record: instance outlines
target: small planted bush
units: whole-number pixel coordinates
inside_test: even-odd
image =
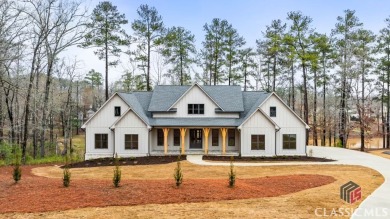
[[[115,187],[119,187],[121,179],[121,170],[119,164],[119,159],[117,154],[116,153],[114,160],[115,167],[114,170],[113,183]]]
[[[233,188],[235,186],[236,176],[236,171],[235,173],[233,162],[234,158],[232,157],[231,156],[230,166],[230,170],[228,175],[229,177],[229,187]]]
[[[15,146],[14,154],[15,152],[14,163],[13,174],[13,178],[15,182],[16,183],[21,180],[21,173],[22,171],[20,166],[21,166],[20,152]]]
[[[181,166],[181,159],[179,155],[177,161],[177,166],[174,171],[174,177],[177,188],[178,187],[182,184],[183,176]]]
[[[65,158],[66,161],[65,164],[63,171],[63,186],[65,187],[69,187],[71,179],[71,173],[69,167],[69,163],[68,159],[69,159],[67,155]]]

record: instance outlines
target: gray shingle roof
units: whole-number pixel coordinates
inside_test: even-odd
[[[165,86],[156,86],[154,89],[150,103],[148,110],[148,111],[155,112],[167,111],[176,101],[178,99],[192,86],[181,86],[167,85]]]
[[[261,104],[267,97],[271,95],[271,93],[263,92],[256,92],[251,91],[247,92],[242,92],[244,105],[244,113],[243,111],[240,115],[240,118],[238,122],[239,125],[243,123]]]
[[[224,85],[210,86],[203,86],[199,85],[210,97],[214,101],[221,107],[224,112],[240,112],[244,111],[241,88],[240,86],[228,86]],[[154,112],[159,112],[168,111],[171,106],[189,89],[193,86],[168,86],[162,85],[164,86],[156,86],[154,91],[152,97],[148,110]]]
[[[243,98],[240,86],[233,86],[221,85],[219,86],[201,86],[206,93],[222,108],[224,112],[240,112],[244,111],[243,100]]]
[[[234,119],[236,118],[152,118],[152,112],[158,112],[163,108],[167,110],[170,106],[188,90],[192,86],[157,86],[153,92],[144,92],[118,93],[135,112],[146,122],[151,126],[166,126],[171,127],[175,126],[179,127],[202,126],[215,127],[219,126],[226,127],[232,127],[241,125],[258,107],[270,94],[265,92],[242,92],[240,86],[202,86],[202,89],[210,95],[225,111],[227,110],[231,112],[240,112],[240,118]]]
[[[136,92],[132,93],[118,93],[118,94],[130,107],[136,113],[140,116],[142,120],[143,120],[147,123],[150,124],[149,119],[151,117],[151,113],[144,109],[149,105],[149,103],[151,98],[152,92]]]

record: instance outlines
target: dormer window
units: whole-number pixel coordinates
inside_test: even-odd
[[[276,107],[270,107],[270,117],[276,117]]]
[[[121,116],[121,107],[120,106],[116,106],[115,105],[114,110],[115,117],[117,117]]]
[[[188,104],[188,114],[204,114],[204,104]]]

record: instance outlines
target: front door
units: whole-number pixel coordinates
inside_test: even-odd
[[[202,149],[202,130],[200,129],[190,129],[190,149]]]

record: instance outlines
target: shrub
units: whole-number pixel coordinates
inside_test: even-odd
[[[339,140],[341,139],[337,139],[335,145],[336,147],[343,148],[342,141]]]
[[[229,174],[229,187],[233,188],[235,185],[236,175],[236,171],[235,173],[233,162],[234,158],[232,157],[231,157],[230,166],[230,170],[228,176]]]
[[[181,166],[181,158],[179,155],[177,161],[177,166],[174,171],[174,177],[176,184],[177,188],[178,187],[182,184],[183,176]]]
[[[0,165],[12,165],[14,161],[15,157],[14,151],[16,147],[17,146],[11,147],[13,146],[4,142],[0,144]]]
[[[63,171],[63,186],[65,187],[69,187],[70,183],[71,175],[71,173],[69,169],[68,156],[66,156],[65,159],[66,160],[65,165]]]
[[[21,165],[20,155],[20,151],[19,151],[16,146],[14,152],[15,155],[14,158],[14,165],[13,174],[13,178],[16,184],[19,180],[20,182],[21,176],[21,171],[22,173],[21,169],[20,165]]]
[[[119,187],[119,186],[121,179],[121,172],[119,164],[119,159],[117,154],[116,153],[114,160],[115,166],[114,170],[113,183],[115,187]]]

